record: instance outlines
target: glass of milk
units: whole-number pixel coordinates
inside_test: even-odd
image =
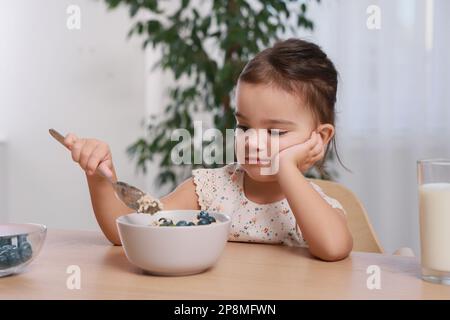
[[[421,252],[422,278],[427,281],[450,285],[450,159],[432,159],[418,161],[419,205]]]

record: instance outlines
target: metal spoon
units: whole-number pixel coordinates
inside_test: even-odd
[[[122,201],[126,206],[136,211],[136,212],[153,214],[158,211],[163,209],[157,200],[155,206],[147,206],[146,211],[138,211],[141,207],[139,200],[145,197],[145,193],[139,189],[124,182],[120,181],[115,182],[109,177],[99,170],[99,173],[103,176],[108,179],[112,186],[118,199]],[[64,142],[64,136],[57,131],[53,129],[49,129],[50,135],[67,148]]]

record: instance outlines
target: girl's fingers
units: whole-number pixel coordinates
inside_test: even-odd
[[[97,168],[101,161],[102,160],[103,160],[106,155],[106,150],[104,151],[103,152],[102,147],[99,143],[91,153],[87,161],[86,168],[86,172],[89,176],[90,175],[94,174]]]
[[[321,153],[323,148],[323,143],[321,138],[320,138],[311,150],[311,153],[310,151],[311,156],[315,156]]]
[[[72,145],[70,149],[71,149],[72,158],[74,162],[79,163],[81,152],[82,149],[87,140],[83,139],[79,139],[73,144]]]
[[[98,169],[105,177],[109,179],[113,179],[113,174],[110,168],[110,167],[112,164],[112,163],[109,159],[108,161],[102,162],[99,164]]]
[[[324,155],[324,152],[322,152],[316,155],[317,156],[312,157],[310,161],[312,166],[313,164],[314,166],[314,164],[322,159]]]
[[[308,170],[310,166],[307,164],[305,164],[301,166],[300,169],[301,172],[304,173],[307,171],[308,171]]]
[[[312,136],[308,139],[310,140],[307,140],[306,145],[307,143],[308,150],[310,150],[314,144],[314,136],[315,138],[314,132],[310,135]]]
[[[71,133],[68,133],[64,139],[64,145],[70,150],[72,150],[72,148],[75,143],[78,139],[78,138],[75,134]]]
[[[301,169],[306,171],[318,161],[323,157],[324,151],[323,145],[323,141],[320,135],[314,132],[313,134],[314,136],[311,140],[313,144],[309,151],[308,156]]]
[[[318,153],[312,156],[312,160],[313,164],[321,160],[325,155],[325,151],[326,151],[324,147],[323,142],[321,142],[320,147]]]
[[[79,163],[82,169],[86,171],[88,161],[93,152],[97,146],[98,144],[98,142],[94,140],[88,140],[81,150],[80,156]]]
[[[108,148],[105,144],[101,144],[99,143],[92,152],[87,162],[86,169],[87,174],[90,175],[94,174],[101,161],[105,159],[109,152]]]
[[[314,131],[312,134],[312,136],[310,140],[309,150],[312,150],[316,145],[318,141],[318,134]]]

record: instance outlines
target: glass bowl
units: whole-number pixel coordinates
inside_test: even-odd
[[[6,276],[20,272],[36,258],[40,251],[45,240],[47,231],[46,226],[39,224],[0,224],[0,277]]]

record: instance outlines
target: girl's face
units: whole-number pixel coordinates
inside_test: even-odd
[[[278,152],[294,145],[302,143],[308,140],[316,127],[312,113],[301,103],[301,99],[280,89],[275,88],[267,85],[256,85],[243,82],[239,82],[237,86],[236,97],[236,114],[237,128],[245,131],[249,129],[256,129],[248,131],[249,135],[253,135],[252,139],[246,138],[242,131],[237,130],[236,139],[236,145],[245,145],[245,161],[239,157],[238,150],[235,151],[238,155],[238,161],[249,176],[254,180],[264,182],[276,180],[275,176],[261,174],[261,168],[265,166],[270,166],[263,159],[259,158],[257,150],[266,150],[261,153],[265,154],[269,157],[273,156],[271,149],[276,153],[276,144],[271,144],[271,133],[273,135],[276,129],[279,133],[278,140]],[[263,139],[257,134],[252,134],[262,128],[267,134],[267,139]]]

